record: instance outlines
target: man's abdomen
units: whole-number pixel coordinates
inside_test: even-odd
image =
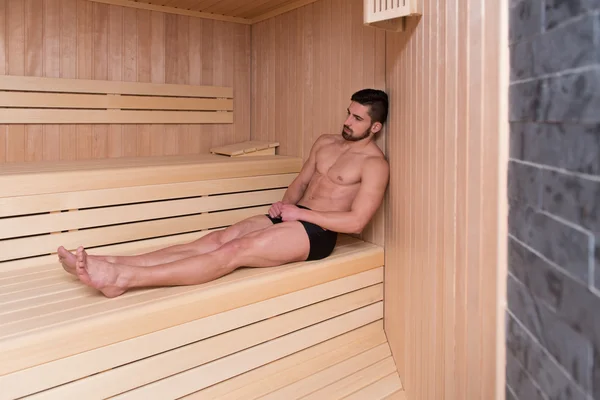
[[[312,209],[318,211],[349,211],[357,192],[357,188],[348,186],[343,186],[337,185],[331,182],[327,182],[326,179],[321,179],[317,182],[311,183],[299,203]]]

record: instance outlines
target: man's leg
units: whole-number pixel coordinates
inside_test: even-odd
[[[87,255],[88,259],[94,259],[119,264],[144,267],[168,263],[210,252],[215,250],[224,244],[232,240],[236,239],[253,232],[272,226],[272,222],[264,215],[258,215],[246,219],[224,229],[212,232],[192,242],[188,243],[170,246],[165,248],[143,254],[127,256]],[[75,267],[76,259],[75,255],[71,253],[61,246],[58,250],[59,259],[66,271],[75,275]]]
[[[309,239],[303,226],[296,221],[275,225],[230,241],[212,252],[154,266],[144,267],[115,264],[96,259],[89,258],[81,247],[77,251],[76,273],[82,282],[101,291],[108,297],[116,297],[131,288],[142,287],[193,285],[208,282],[230,273],[240,267],[269,267],[307,259],[310,250]]]

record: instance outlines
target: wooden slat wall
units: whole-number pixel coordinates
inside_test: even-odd
[[[181,84],[231,86],[234,90],[235,123],[231,125],[77,125],[20,125],[0,126],[0,163],[47,160],[64,160],[174,154],[206,153],[212,146],[232,143],[250,138],[250,27],[245,25],[90,2],[86,0],[0,0],[0,74]]]
[[[314,140],[323,133],[340,133],[352,93],[366,87],[383,89],[385,85],[385,33],[362,25],[363,5],[362,0],[320,0],[311,4],[252,26],[252,83],[252,138],[256,140],[277,140],[280,144],[279,153],[307,158]],[[373,222],[363,234],[363,238],[383,246],[384,222],[384,207],[382,207]],[[385,133],[377,143],[385,150]]]
[[[505,268],[505,174],[507,138],[507,59],[506,0],[482,2],[478,0],[421,0],[418,5],[423,15],[419,22],[412,20],[406,33],[388,33],[386,39],[386,82],[392,100],[387,152],[392,166],[386,234],[385,301],[385,328],[408,399],[431,400],[504,399],[503,319]]]

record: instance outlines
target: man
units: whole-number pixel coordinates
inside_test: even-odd
[[[314,143],[309,156],[300,173],[290,185],[282,200],[271,206],[268,215],[258,215],[239,222],[223,230],[213,232],[191,243],[173,246],[137,256],[91,256],[80,246],[74,255],[61,246],[58,250],[59,257],[65,269],[79,278],[83,283],[99,290],[107,297],[115,297],[134,287],[193,285],[210,281],[227,274],[240,267],[269,267],[300,261],[321,259],[330,255],[336,244],[337,233],[360,233],[380,206],[388,183],[389,167],[383,154],[373,141],[374,136],[381,131],[388,114],[388,99],[384,91],[365,89],[353,94],[341,135],[323,135]]]

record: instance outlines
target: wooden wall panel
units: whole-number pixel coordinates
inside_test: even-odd
[[[217,21],[98,3],[85,0],[0,0],[0,74],[21,75],[203,85],[225,85],[234,87],[235,121],[233,125],[176,125],[172,126],[152,125],[20,125],[0,126],[0,163],[45,160],[65,160],[174,154],[190,154],[208,152],[210,147],[250,139],[250,72],[251,28],[247,25]]]
[[[352,93],[366,87],[385,89],[385,33],[362,24],[362,0],[319,0],[319,1],[252,26],[252,138],[258,140],[276,140],[280,142],[279,154],[300,156],[306,159],[316,138],[325,133],[341,134],[343,123]],[[361,237],[367,240],[382,245],[384,241],[384,205]],[[385,151],[386,129],[378,141],[378,145]]]
[[[0,0],[0,74],[6,74],[7,61],[6,57],[7,53],[7,11],[7,0]],[[0,124],[0,163],[6,162],[7,126]]]
[[[388,222],[385,233],[386,257],[385,280],[385,328],[408,399],[504,399],[503,318],[504,290],[500,282],[505,281],[505,169],[507,157],[507,61],[506,0],[486,3],[475,0],[423,0],[418,3],[423,17],[410,20],[407,32],[386,34],[386,86],[391,99],[391,110],[387,148],[392,170],[388,202]]]

